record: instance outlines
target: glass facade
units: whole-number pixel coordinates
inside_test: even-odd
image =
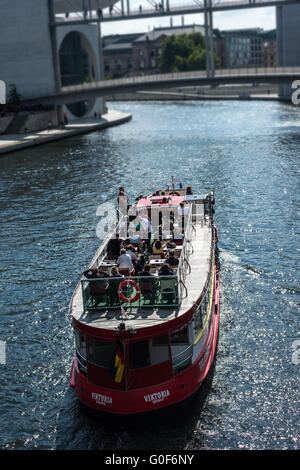
[[[78,32],[74,31],[67,34],[60,47],[59,56],[62,86],[68,86],[75,85],[95,80],[95,67],[91,59],[91,57],[84,42],[84,37]],[[83,116],[86,112],[87,106],[85,102],[79,102],[68,105],[68,109],[77,117]]]

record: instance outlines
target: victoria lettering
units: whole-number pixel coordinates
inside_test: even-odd
[[[144,400],[147,402],[158,403],[156,402],[164,401],[165,398],[169,396],[170,396],[170,394],[169,390],[164,390],[157,392],[147,395],[144,396]]]
[[[99,404],[104,405],[108,404],[112,404],[112,397],[106,396],[98,393],[92,392],[92,399],[94,399],[98,405]]]

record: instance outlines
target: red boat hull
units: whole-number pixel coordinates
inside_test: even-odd
[[[190,397],[196,392],[207,375],[212,363],[215,353],[218,333],[219,317],[219,284],[218,275],[215,276],[215,286],[214,299],[212,307],[211,319],[208,336],[198,356],[190,366],[171,380],[156,385],[129,391],[123,391],[96,386],[88,382],[87,377],[79,371],[76,354],[74,356],[70,378],[70,384],[75,390],[76,395],[81,402],[88,407],[105,412],[126,415],[148,412],[174,405],[185,400]]]

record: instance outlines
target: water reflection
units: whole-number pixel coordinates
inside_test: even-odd
[[[8,155],[0,159],[0,264],[1,340],[7,341],[7,365],[1,368],[0,406],[1,448],[16,449],[136,449],[203,449],[293,449],[297,448],[298,425],[295,411],[298,403],[296,394],[298,366],[292,363],[292,345],[298,336],[297,313],[299,309],[299,257],[298,238],[299,228],[298,133],[299,109],[276,102],[265,103],[220,101],[211,103],[114,103],[109,106],[133,114],[133,119],[125,125]],[[204,190],[214,185],[216,194],[216,220],[221,238],[222,288],[220,337],[216,368],[208,393],[196,397],[183,413],[177,413],[160,423],[115,426],[82,410],[68,383],[73,343],[68,306],[73,289],[99,244],[95,229],[100,217],[95,213],[100,202],[115,201],[118,187],[123,185],[130,198],[170,182],[171,174],[184,185],[191,184]]]

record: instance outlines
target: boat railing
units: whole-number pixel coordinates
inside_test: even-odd
[[[185,235],[182,247],[181,253],[177,270],[178,283],[179,287],[179,295],[181,301],[185,296],[186,298],[188,294],[185,282],[187,275],[191,273],[191,269],[189,261],[189,256],[193,253],[192,238],[193,229],[192,222],[192,211],[190,206],[190,209],[188,217],[185,228]]]
[[[175,355],[172,355],[173,368],[175,373],[175,374],[179,372],[180,371],[182,367],[186,367],[187,365],[191,363],[193,354],[193,344],[190,344],[189,346]]]
[[[109,277],[86,279],[81,280],[83,304],[85,310],[112,309],[124,308],[157,307],[174,307],[179,306],[180,302],[179,295],[179,286],[178,279],[176,275],[163,276],[159,275],[151,275],[149,276],[135,276]]]

